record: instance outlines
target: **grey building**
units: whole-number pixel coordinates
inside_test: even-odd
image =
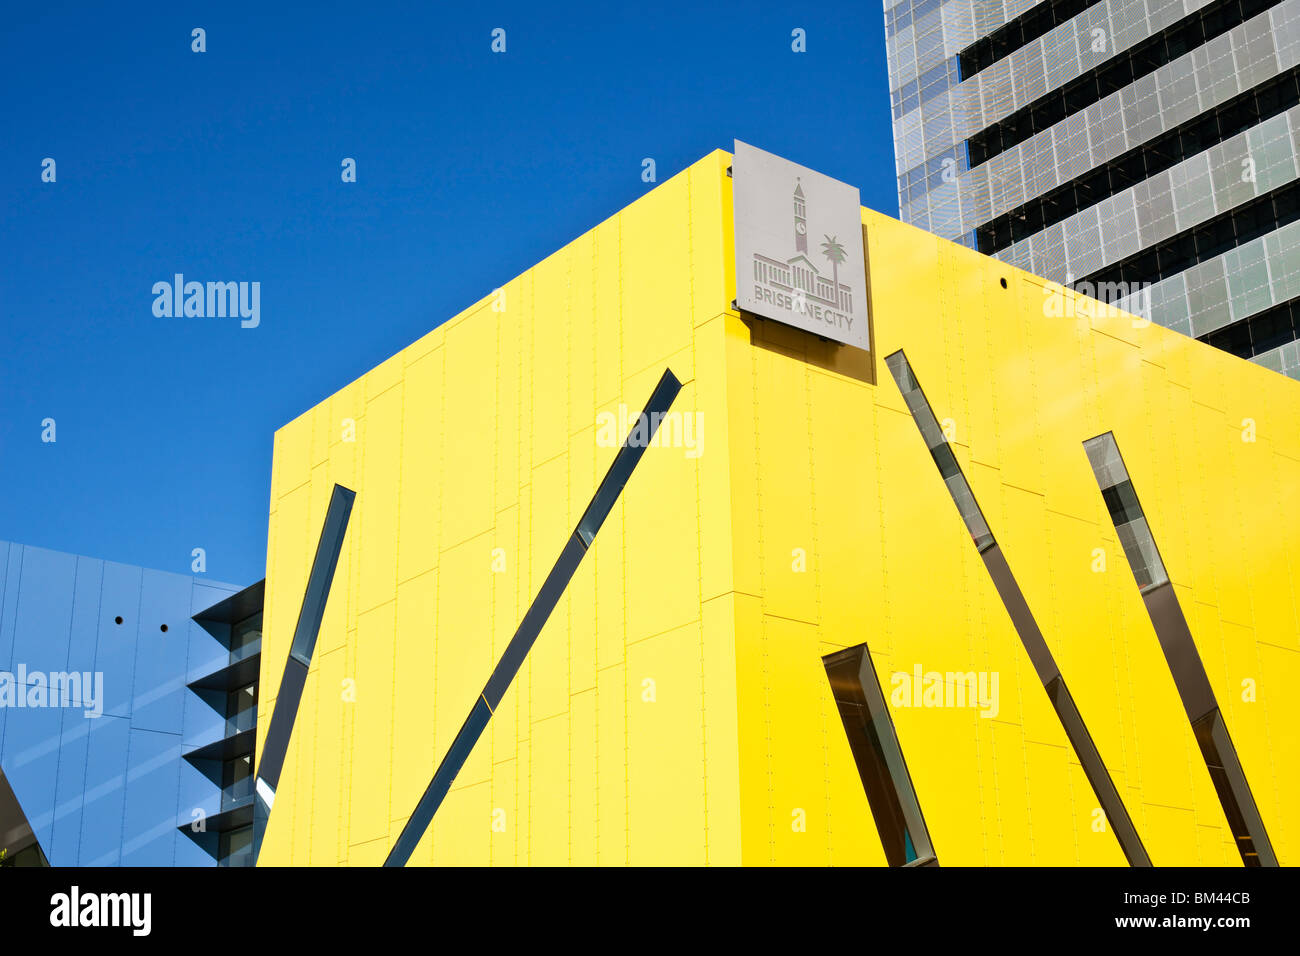
[[[1035,273],[1109,300],[1155,321],[1300,380],[1300,0],[884,0],[901,219]]]

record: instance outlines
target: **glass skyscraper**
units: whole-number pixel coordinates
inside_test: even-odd
[[[1300,379],[1300,24],[1300,0],[884,0],[901,219]]]

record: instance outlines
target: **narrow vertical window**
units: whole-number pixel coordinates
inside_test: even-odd
[[[1084,441],[1084,448],[1150,618],[1244,865],[1251,867],[1279,865],[1197,649],[1112,432]]]
[[[928,831],[867,646],[863,644],[823,657],[823,663],[890,867],[938,865]]]

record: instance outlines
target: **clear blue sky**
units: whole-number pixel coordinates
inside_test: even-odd
[[[641,181],[641,160],[652,156],[661,181],[737,137],[861,187],[863,204],[897,216],[882,14],[878,4],[751,3],[445,4],[426,3],[9,4],[0,41],[4,110],[0,173],[0,538],[186,573],[192,547],[206,548],[208,577],[247,584],[263,576],[273,430],[652,188]],[[151,287],[179,271],[193,279],[261,282],[261,327],[241,330],[237,319],[156,318]],[[357,183],[340,182],[342,158],[357,159]],[[506,29],[507,53],[489,51],[494,27]],[[205,28],[207,53],[190,52],[193,27]],[[806,30],[807,53],[791,52],[791,30]],[[41,421],[56,419],[57,442],[41,442]],[[56,183],[40,182],[45,157],[56,160]]]

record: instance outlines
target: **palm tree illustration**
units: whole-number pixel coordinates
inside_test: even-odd
[[[834,297],[837,309],[840,304],[840,298],[838,276],[838,265],[846,260],[847,254],[842,244],[834,236],[824,235],[826,241],[821,244],[823,255],[831,261],[833,268]]]

